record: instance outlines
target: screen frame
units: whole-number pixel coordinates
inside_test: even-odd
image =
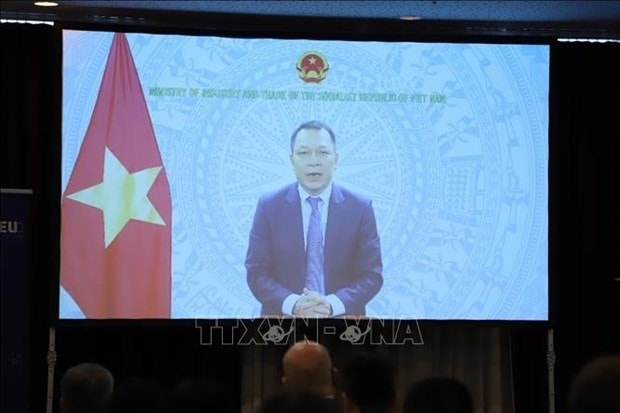
[[[181,35],[242,38],[375,41],[393,42],[507,44],[544,45],[549,46],[551,74],[553,63],[553,48],[556,38],[550,35],[524,35],[521,29],[484,29],[485,24],[478,22],[474,28],[468,28],[467,23],[421,21],[411,22],[383,19],[351,19],[316,17],[264,16],[191,13],[156,14],[150,19],[107,17],[107,21],[117,19],[115,23],[64,21],[56,25],[61,34],[59,38],[62,43],[62,32],[68,30]],[[548,237],[547,320],[429,319],[386,319],[387,322],[398,322],[404,325],[417,325],[421,324],[523,326],[547,327],[553,324],[553,303],[555,299],[553,230],[555,226],[554,213],[554,178],[558,174],[553,170],[555,151],[552,136],[553,125],[552,102],[553,81],[549,77],[549,86],[548,177]],[[192,326],[196,328],[195,319],[176,318],[162,319],[60,319],[59,308],[60,274],[59,266],[55,269],[51,295],[51,326],[73,326],[77,327],[106,326],[130,327],[134,325],[155,326]],[[201,325],[233,325],[236,320],[249,320],[249,318],[200,319]],[[318,321],[326,325],[342,326],[342,319],[330,318]],[[55,185],[59,192],[57,199],[61,199],[60,168],[54,175]],[[55,251],[60,252],[60,233],[54,235]],[[58,131],[59,154],[61,143],[61,131]],[[114,16],[114,12],[108,12],[107,16]],[[310,29],[319,26],[320,30]]]

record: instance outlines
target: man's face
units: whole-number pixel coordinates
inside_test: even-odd
[[[294,143],[293,152],[290,157],[298,183],[309,193],[315,195],[322,193],[330,183],[338,161],[338,156],[329,134],[326,130],[308,129],[303,129],[298,132]]]

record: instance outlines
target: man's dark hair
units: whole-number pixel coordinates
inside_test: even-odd
[[[461,382],[456,379],[447,377],[436,377],[422,380],[416,383],[411,387],[406,395],[403,406],[403,413],[473,413],[473,401],[469,389]]]
[[[322,122],[315,120],[311,120],[313,121],[308,121],[301,124],[295,129],[291,136],[291,140],[290,144],[291,148],[291,153],[293,153],[294,149],[295,142],[297,135],[301,130],[308,129],[319,130],[323,130],[327,131],[335,148],[336,145],[336,139],[335,134],[329,126]]]
[[[355,403],[361,412],[380,412],[392,410],[396,396],[393,365],[386,359],[378,355],[370,354],[363,354],[352,357],[342,371],[342,390],[351,401]]]
[[[82,363],[68,369],[64,374],[61,380],[61,386],[62,409],[63,413],[96,413],[103,412],[106,404],[113,391],[114,385],[114,380],[112,374],[104,367],[95,363]]]

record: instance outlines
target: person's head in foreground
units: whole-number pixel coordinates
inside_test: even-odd
[[[473,401],[469,389],[461,382],[453,378],[445,377],[436,377],[422,380],[414,384],[408,392],[405,398],[403,406],[403,413],[473,413]]]
[[[296,343],[288,349],[284,356],[282,361],[283,373],[282,382],[285,389],[297,392],[303,392],[310,393],[325,397],[332,397],[334,394],[334,388],[333,369],[330,355],[327,349],[322,345],[316,342],[310,341],[302,341]]]
[[[396,411],[396,394],[393,368],[390,362],[381,356],[367,354],[353,357],[342,371],[342,394],[343,412],[348,413],[384,413]]]
[[[60,386],[61,391],[60,402],[60,409],[62,413],[102,413],[114,389],[114,380],[112,375],[108,369],[96,363],[82,363],[69,368],[63,375]]]
[[[616,413],[620,412],[620,355],[600,356],[586,364],[573,380],[569,393],[568,409],[569,413]]]

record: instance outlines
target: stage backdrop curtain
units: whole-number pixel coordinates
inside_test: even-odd
[[[320,341],[330,350],[335,368],[343,366],[349,356],[361,352],[368,352],[380,354],[391,360],[395,368],[397,391],[401,403],[407,390],[418,380],[433,376],[442,376],[453,377],[465,383],[471,391],[477,413],[511,413],[515,411],[514,402],[510,340],[508,328],[486,325],[474,325],[470,324],[431,326],[419,325],[423,344],[386,345],[376,346],[367,345],[359,346],[340,340],[337,336],[318,337]],[[281,360],[288,346],[269,345],[264,346],[256,345],[243,348],[242,397],[242,413],[250,413],[257,412],[262,400],[281,388]]]
[[[618,122],[620,111],[620,85],[617,60],[620,55],[620,43],[560,42],[552,48],[551,58],[550,155],[550,204],[549,251],[551,307],[550,315],[555,334],[556,370],[555,395],[557,413],[566,413],[570,386],[574,377],[583,366],[595,357],[620,353],[620,335],[614,332],[620,324],[620,173],[620,128]],[[617,23],[616,34],[620,33]]]

